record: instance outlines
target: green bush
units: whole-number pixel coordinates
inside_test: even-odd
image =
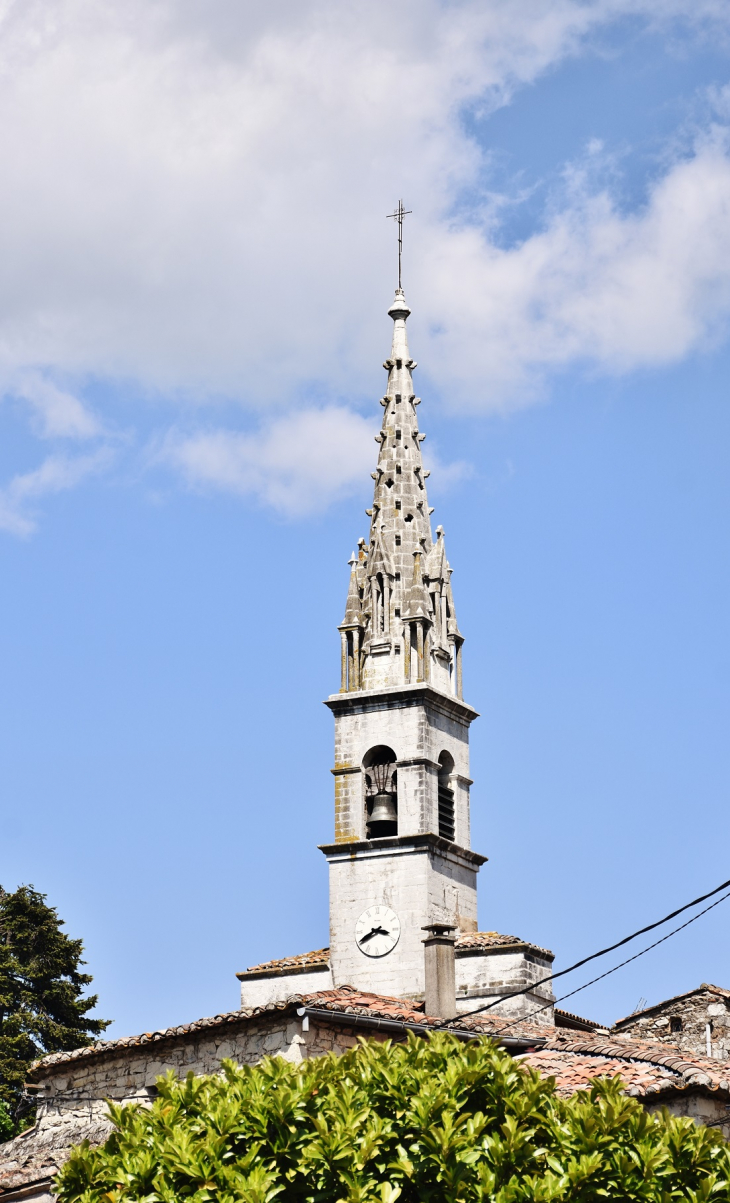
[[[281,1195],[281,1203],[376,1203],[493,1200],[497,1203],[558,1200],[705,1201],[730,1199],[730,1153],[718,1132],[665,1113],[651,1114],[622,1093],[619,1079],[603,1080],[567,1101],[556,1096],[552,1080],[541,1079],[486,1040],[464,1044],[444,1033],[399,1044],[367,1042],[347,1053],[293,1064],[276,1057],[245,1069],[224,1061],[222,1076],[159,1079],[159,1094],[152,1106],[110,1106],[116,1130],[101,1148],[77,1148],[55,1182],[59,1203],[181,1203],[266,1203]]]
[[[9,1139],[14,1133],[14,1126],[10,1111],[6,1103],[0,1098],[0,1142]]]

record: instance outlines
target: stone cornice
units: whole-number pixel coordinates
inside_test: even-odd
[[[333,694],[323,702],[336,715],[348,712],[359,713],[403,708],[421,705],[463,723],[469,724],[479,716],[477,711],[461,699],[441,691],[426,683],[373,690],[366,690]]]
[[[486,862],[488,858],[470,849],[464,848],[430,832],[410,835],[393,836],[372,840],[346,841],[318,846],[328,860],[334,858],[348,858],[356,856],[374,856],[423,851],[430,852],[477,869]]]
[[[237,972],[236,976],[239,980],[244,981],[282,977],[287,977],[312,973],[327,972],[330,968],[329,959],[316,962],[286,967],[268,968],[263,968],[259,970],[243,971]]]
[[[528,942],[520,942],[511,944],[476,947],[456,948],[456,954],[457,958],[478,957],[490,957],[505,954],[513,955],[518,952],[532,953],[551,963],[554,959],[554,953]]]

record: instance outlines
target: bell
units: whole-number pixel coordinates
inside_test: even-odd
[[[379,837],[397,834],[397,812],[393,793],[378,792],[374,797],[372,810],[369,820],[370,836]]]

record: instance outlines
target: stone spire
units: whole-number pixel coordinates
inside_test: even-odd
[[[417,407],[421,401],[413,393],[412,371],[417,367],[408,350],[406,323],[410,310],[400,287],[388,312],[394,322],[391,356],[383,365],[389,374],[386,391],[380,402],[384,409],[381,431],[374,437],[379,446],[372,508],[366,511],[371,520],[369,541],[359,540],[357,555],[351,559],[351,578],[342,633],[342,693],[427,682],[441,691],[461,696],[461,635],[457,627],[442,528],[438,528],[436,543],[432,537],[426,483],[420,447],[426,436],[418,430]]]

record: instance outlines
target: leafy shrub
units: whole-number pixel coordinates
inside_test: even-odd
[[[497,1203],[612,1200],[669,1203],[674,1200],[709,1201],[730,1199],[730,1152],[718,1133],[667,1113],[651,1114],[622,1093],[620,1079],[603,1080],[567,1101],[556,1096],[553,1081],[542,1079],[486,1040],[464,1044],[444,1033],[400,1044],[364,1042],[349,1053],[293,1064],[275,1057],[248,1068],[224,1061],[222,1076],[175,1078],[172,1073],[158,1081],[159,1094],[152,1106],[109,1106],[117,1129],[102,1147],[76,1149],[55,1182],[60,1203],[182,1203],[267,1203],[280,1195],[282,1203],[419,1203],[493,1200]]]
[[[4,1141],[11,1138],[14,1133],[14,1124],[7,1104],[0,1098],[0,1141]]]

